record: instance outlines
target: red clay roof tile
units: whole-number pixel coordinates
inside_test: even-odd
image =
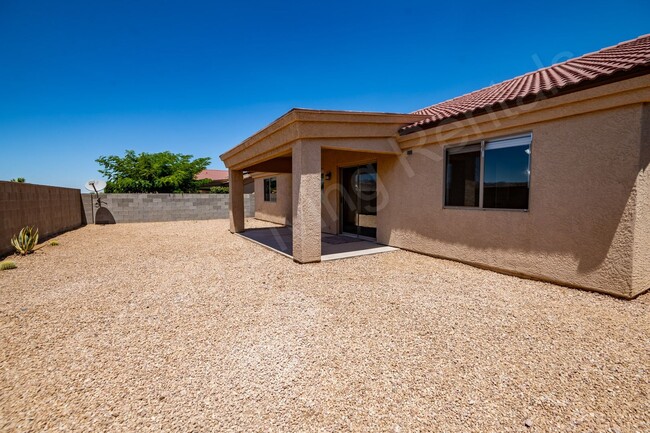
[[[196,177],[197,180],[207,179],[215,181],[228,180],[229,176],[228,175],[228,170],[206,169],[197,174]]]
[[[521,104],[551,97],[570,92],[613,79],[623,79],[634,74],[650,74],[650,33],[627,42],[541,69],[485,88],[480,90],[415,111],[411,114],[422,114],[430,117],[399,129],[401,134],[407,134],[438,125],[444,121],[455,121],[498,110],[517,104]]]

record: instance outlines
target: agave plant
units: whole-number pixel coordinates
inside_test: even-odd
[[[28,226],[22,229],[17,236],[14,236],[11,240],[12,244],[20,255],[25,255],[33,252],[34,248],[38,242],[38,229]]]

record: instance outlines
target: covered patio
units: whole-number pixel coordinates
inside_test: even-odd
[[[341,235],[334,235],[323,233],[321,236],[321,261],[333,260],[394,251],[399,250],[396,248],[379,244],[365,239]],[[269,249],[291,258],[293,255],[293,239],[292,228],[287,226],[249,229],[238,235]]]
[[[291,203],[290,210],[291,229],[286,228],[275,233],[251,231],[245,237],[279,251],[300,263],[308,263],[326,260],[341,254],[351,254],[352,250],[369,251],[383,247],[364,238],[351,241],[340,236],[344,230],[340,220],[342,199],[339,175],[340,169],[351,164],[373,164],[380,167],[379,159],[401,157],[402,151],[395,138],[397,130],[402,126],[421,119],[421,115],[293,109],[254,135],[221,156],[229,171],[230,189],[230,232],[235,233],[245,233],[243,177],[245,173],[291,174]],[[375,240],[382,242],[381,228],[376,225],[377,213],[371,222],[377,230]]]

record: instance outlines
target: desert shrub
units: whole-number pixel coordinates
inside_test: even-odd
[[[1,261],[0,264],[0,270],[2,271],[11,269],[15,269],[17,267],[14,261]]]
[[[55,240],[54,240],[50,242],[50,246],[58,246],[59,244],[59,242]]]
[[[229,192],[229,187],[227,186],[215,186],[210,188],[210,193],[219,194],[228,194]]]
[[[38,229],[29,226],[22,228],[18,235],[16,235],[11,239],[11,243],[19,254],[24,255],[31,253],[38,242]]]

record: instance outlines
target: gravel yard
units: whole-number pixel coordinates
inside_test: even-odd
[[[209,221],[88,226],[58,237],[60,246],[46,246],[30,256],[15,259],[19,269],[0,272],[0,428],[4,431],[273,431],[600,432],[650,432],[650,294],[631,301],[508,276],[402,251],[304,266],[229,233],[227,220]],[[247,226],[262,226],[259,222],[247,221]]]

